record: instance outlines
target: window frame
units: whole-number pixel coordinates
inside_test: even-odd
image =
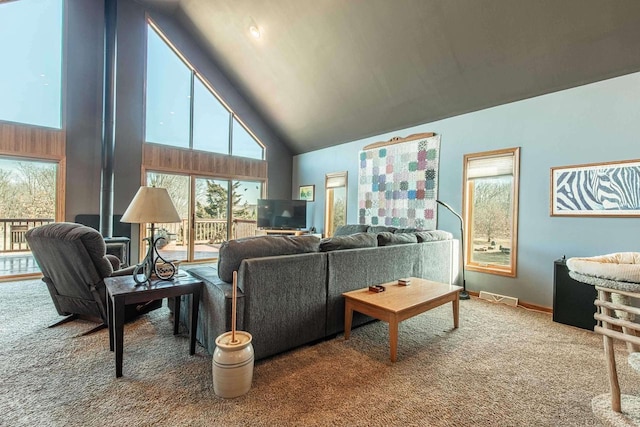
[[[345,192],[345,205],[344,209],[345,225],[347,222],[348,198],[348,171],[339,172],[327,173],[325,176],[325,209],[324,232],[324,237],[332,237],[337,227],[333,220],[335,212],[335,206],[334,191],[340,188],[344,188]]]
[[[512,277],[517,277],[518,230],[519,202],[519,181],[520,147],[511,148],[474,153],[464,155],[463,166],[463,210],[465,247],[463,248],[465,257],[464,268],[470,271],[476,271],[491,274]],[[470,161],[495,157],[505,157],[512,156],[513,160],[513,178],[511,192],[511,211],[512,216],[511,225],[511,236],[510,263],[507,267],[495,264],[487,264],[472,261],[473,247],[473,226],[472,222],[473,214],[473,179],[467,177],[469,165]]]
[[[192,263],[198,263],[215,261],[217,257],[207,257],[197,258],[195,253],[196,251],[196,243],[193,238],[196,233],[196,212],[195,214],[197,199],[196,180],[212,180],[225,182],[228,195],[232,194],[232,189],[234,182],[255,183],[261,186],[258,198],[266,198],[267,180],[263,179],[248,177],[238,177],[222,176],[214,174],[206,174],[201,172],[195,173],[193,171],[165,170],[161,168],[147,167],[143,166],[142,171],[142,180],[141,185],[145,186],[149,184],[149,174],[174,175],[187,177],[188,181],[187,199],[188,209],[186,227],[183,231],[183,236],[187,243],[186,248],[186,258],[177,260]],[[226,209],[226,219],[227,233],[226,240],[235,238],[232,233],[232,225],[235,218],[233,211],[233,206],[228,202]],[[144,248],[143,239],[148,234],[146,224],[140,224],[140,229],[139,242],[140,248]],[[143,259],[144,255],[143,251],[139,252],[139,262]]]

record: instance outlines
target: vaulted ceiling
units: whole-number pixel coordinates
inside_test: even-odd
[[[640,71],[640,0],[244,0],[140,0],[171,15],[188,30],[245,96],[281,136],[294,153],[301,153],[407,127],[634,72]],[[260,29],[261,37],[257,40],[248,31],[252,25]]]

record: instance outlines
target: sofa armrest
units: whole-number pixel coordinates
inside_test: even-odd
[[[111,265],[113,270],[116,271],[120,269],[121,262],[119,258],[115,256],[110,254],[106,254],[105,256],[110,263]]]
[[[220,335],[231,330],[232,296],[232,284],[223,281],[218,277],[216,269],[209,267],[197,267],[188,270],[189,274],[203,281],[204,285],[201,296],[198,323],[197,336],[198,340],[212,355],[216,346],[215,339]],[[237,330],[244,330],[244,308],[245,294],[238,288],[237,297]],[[185,303],[181,306],[185,308],[180,312],[180,322],[188,326],[190,317],[190,305]]]
[[[123,276],[132,275],[134,270],[136,267],[135,265],[129,267],[117,270],[116,270],[112,273],[111,277]]]

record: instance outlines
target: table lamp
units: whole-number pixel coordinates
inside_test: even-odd
[[[131,223],[150,223],[150,236],[143,239],[148,242],[148,249],[144,260],[134,268],[133,276],[136,283],[141,284],[148,282],[152,274],[163,280],[171,280],[177,271],[174,264],[166,260],[158,253],[156,245],[161,240],[167,240],[163,237],[155,237],[155,230],[154,223],[173,223],[182,221],[168,193],[165,188],[141,186],[122,217],[120,222]],[[158,259],[164,262],[162,272],[158,271],[156,263]],[[144,280],[138,279],[140,274],[144,276]]]

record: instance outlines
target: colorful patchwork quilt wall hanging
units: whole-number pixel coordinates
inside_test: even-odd
[[[440,145],[440,134],[425,138],[362,150],[359,154],[359,185],[358,189],[359,211],[359,223],[363,224],[392,226],[401,228],[412,227],[429,230],[436,229],[437,219],[438,170]]]

